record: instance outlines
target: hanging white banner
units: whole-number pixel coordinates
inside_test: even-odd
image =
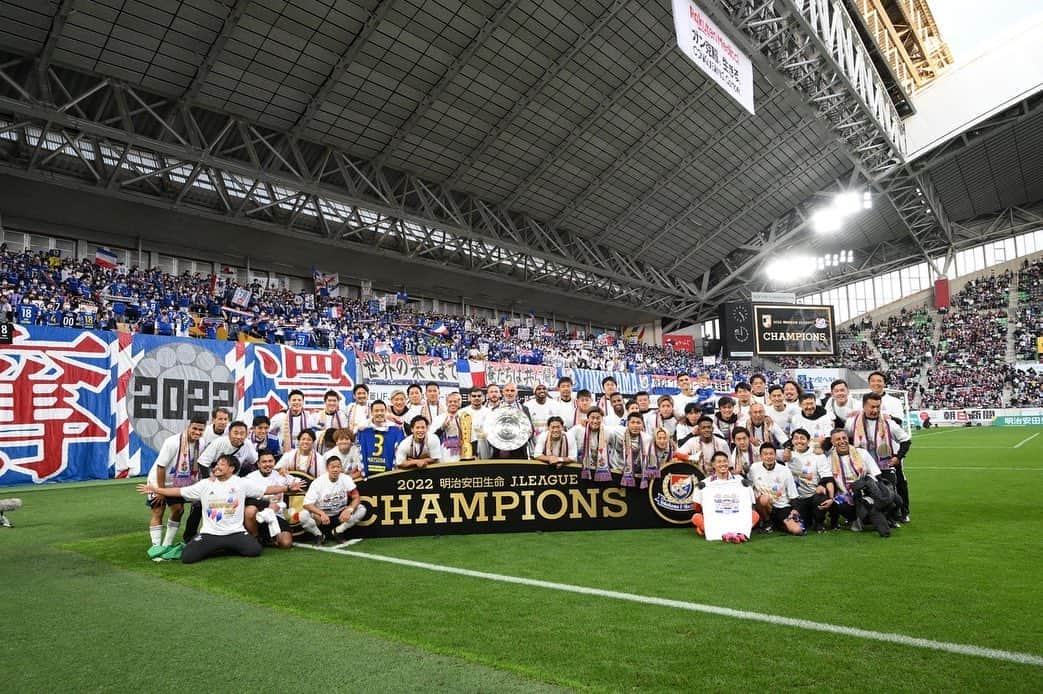
[[[751,114],[755,114],[752,65],[748,56],[742,52],[692,0],[673,0],[673,13],[678,46],[687,56]]]

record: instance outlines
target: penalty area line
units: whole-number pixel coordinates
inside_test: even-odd
[[[1043,656],[914,637],[895,633],[881,632],[718,606],[587,587],[440,565],[400,558],[348,550],[307,545],[295,545],[318,551],[468,577],[638,603],[796,628],[957,654],[1043,667]]]

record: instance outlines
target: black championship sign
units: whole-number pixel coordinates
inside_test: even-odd
[[[664,466],[661,476],[645,489],[620,487],[620,474],[614,473],[612,482],[582,481],[580,466],[554,467],[538,461],[475,461],[432,465],[423,469],[396,470],[372,476],[358,484],[362,502],[371,512],[349,532],[350,537],[381,537],[539,531],[623,529],[688,526],[692,515],[692,495],[700,476],[692,464],[676,461]]]
[[[778,305],[753,305],[757,355],[806,355],[817,356],[832,355],[836,353],[833,311],[833,306]]]

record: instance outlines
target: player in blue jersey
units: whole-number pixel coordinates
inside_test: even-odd
[[[387,406],[382,400],[375,400],[370,407],[370,418],[358,431],[356,435],[361,451],[361,461],[364,478],[376,473],[394,470],[396,447],[406,437],[402,428],[387,421]]]

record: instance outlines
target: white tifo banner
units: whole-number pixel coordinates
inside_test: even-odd
[[[915,411],[910,414],[909,418],[916,427],[916,419],[921,427],[925,417],[929,419],[931,427],[954,427],[972,425],[991,426],[995,425],[1012,426],[1043,426],[1043,408],[965,408],[963,409],[932,409]]]
[[[692,0],[673,0],[673,12],[677,42],[680,50],[751,114],[755,113],[752,68],[750,58],[740,50]]]

